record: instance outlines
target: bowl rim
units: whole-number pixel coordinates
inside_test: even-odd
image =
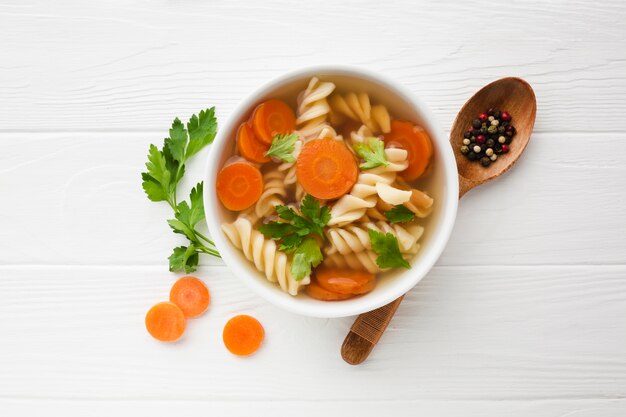
[[[285,84],[297,79],[326,74],[364,78],[392,91],[396,95],[408,102],[423,116],[425,124],[437,143],[444,165],[445,189],[443,193],[447,202],[442,209],[439,221],[439,231],[428,243],[431,256],[423,257],[409,270],[402,272],[395,279],[394,285],[389,285],[385,292],[369,298],[360,298],[364,302],[358,303],[355,298],[347,304],[340,301],[323,303],[323,308],[300,302],[298,297],[285,297],[285,293],[279,288],[268,287],[258,274],[251,274],[242,265],[233,247],[222,232],[220,223],[217,198],[210,198],[214,193],[203,192],[204,209],[210,234],[227,267],[231,269],[235,275],[257,294],[272,304],[291,312],[311,317],[328,318],[351,316],[360,314],[383,306],[402,296],[420,282],[432,268],[441,255],[451,235],[456,220],[459,187],[456,161],[452,148],[431,111],[419,98],[404,86],[378,73],[358,67],[343,65],[321,65],[299,68],[275,77],[259,86],[237,104],[218,131],[207,158],[203,179],[211,184],[215,183],[220,159],[228,136],[242,116],[258,98]]]

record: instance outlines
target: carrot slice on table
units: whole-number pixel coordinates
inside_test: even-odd
[[[306,286],[306,293],[311,297],[319,300],[326,301],[336,301],[348,299],[355,296],[352,294],[344,294],[328,290],[321,286],[316,280],[312,280],[309,285]]]
[[[364,294],[371,291],[375,285],[375,275],[361,270],[345,269],[338,269],[321,266],[315,270],[315,277],[317,284],[326,290],[341,294]]]
[[[226,324],[223,331],[223,341],[227,349],[232,353],[239,356],[246,356],[255,353],[261,345],[264,339],[264,329],[258,320],[248,315],[239,315],[230,319]]]
[[[185,329],[186,325],[184,313],[176,304],[169,302],[160,302],[151,308],[146,315],[145,320],[145,326],[149,333],[156,339],[160,341],[169,342],[178,340],[182,335]]]
[[[357,181],[358,170],[355,158],[343,142],[331,139],[316,139],[305,144],[297,159],[296,166],[296,174],[299,182],[306,192],[319,199],[335,199],[347,193]]]
[[[210,293],[204,282],[197,278],[192,276],[189,276],[178,279],[172,287],[170,293],[170,301],[178,306],[183,312],[186,318],[197,317],[206,311],[210,302]]]
[[[260,104],[255,110],[252,116],[252,123],[255,134],[260,141],[270,146],[274,136],[279,133],[286,134],[290,133],[295,130],[295,115],[292,109],[282,100],[272,99]]]
[[[241,156],[250,161],[260,163],[265,163],[270,161],[270,158],[265,155],[270,146],[258,140],[252,128],[248,123],[244,122],[240,126],[237,133],[237,148]]]
[[[221,169],[217,177],[216,186],[217,193],[220,200],[225,207],[230,210],[237,211],[243,210],[253,205],[259,198],[263,191],[263,181],[261,171],[255,166],[245,162],[236,162]]]
[[[409,122],[395,120],[391,122],[391,128],[390,132],[384,135],[384,139],[386,147],[399,147],[405,149],[408,153],[408,168],[400,173],[403,178],[409,181],[417,179],[424,174],[429,165],[433,153],[433,149],[431,141],[427,133],[420,127]]]

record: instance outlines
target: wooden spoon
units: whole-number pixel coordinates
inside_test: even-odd
[[[533,90],[527,82],[519,78],[507,77],[493,82],[482,88],[463,105],[454,122],[450,135],[450,142],[454,150],[459,176],[459,198],[471,189],[499,176],[511,168],[525,149],[530,139],[536,115],[536,98]],[[495,162],[485,168],[479,162],[468,160],[460,151],[464,133],[481,112],[490,108],[505,110],[511,114],[513,124],[517,131],[508,153],[500,154]],[[348,363],[354,365],[362,363],[368,356],[384,332],[404,297],[404,295],[390,303],[375,310],[362,314],[356,319],[341,348],[342,357]]]

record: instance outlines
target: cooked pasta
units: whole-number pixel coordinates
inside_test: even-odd
[[[326,236],[330,244],[326,249],[326,254],[331,255],[337,252],[343,255],[351,253],[356,253],[372,249],[368,231],[371,229],[380,232],[393,234],[397,239],[401,253],[410,254],[415,254],[419,249],[418,241],[424,231],[423,227],[415,224],[406,226],[398,224],[390,224],[385,221],[380,221],[376,222],[369,222],[349,225],[343,228],[337,227],[328,228],[326,231]]]
[[[273,240],[265,238],[259,231],[254,229],[249,219],[243,216],[240,216],[232,223],[222,225],[222,229],[234,246],[241,250],[245,257],[254,264],[259,271],[264,273],[267,279],[271,282],[277,282],[284,291],[292,295],[297,295],[298,291],[302,286],[310,283],[310,277],[306,277],[299,281],[294,280],[291,273],[291,262],[287,255],[277,249],[277,244]]]
[[[376,263],[377,254],[372,251],[367,250],[356,253],[352,253],[345,255],[338,253],[333,254],[325,257],[323,262],[325,266],[330,267],[343,269],[346,268],[357,270],[364,269],[370,273],[375,274],[384,271]]]
[[[224,207],[234,213],[234,222],[222,224],[222,231],[235,248],[270,282],[276,283],[284,292],[296,296],[303,287],[310,297],[329,301],[361,296],[375,287],[376,275],[391,269],[410,267],[409,261],[419,252],[425,224],[423,220],[433,209],[434,201],[428,194],[402,178],[418,178],[415,167],[428,166],[431,155],[409,154],[413,140],[429,141],[421,129],[419,137],[412,133],[422,128],[407,121],[392,120],[387,108],[380,103],[373,104],[368,94],[346,91],[337,92],[335,83],[314,77],[294,100],[269,99],[259,104],[237,130],[235,154],[227,159],[216,180],[217,195]],[[428,191],[428,182],[419,182]],[[432,170],[419,174],[426,177]]]
[[[264,190],[255,206],[255,213],[258,218],[261,218],[271,213],[276,205],[282,205],[287,195],[287,191],[285,187],[285,172],[274,169],[265,174],[263,177],[264,185]]]
[[[330,82],[322,82],[314,76],[310,81],[306,89],[298,97],[297,117],[296,122],[297,128],[305,140],[322,137],[320,134],[325,128],[333,128],[326,123],[328,119],[330,108],[327,99],[335,89],[335,84]]]
[[[331,108],[336,122],[340,121],[341,115],[360,122],[367,126],[374,134],[387,133],[390,131],[391,118],[385,106],[380,104],[372,106],[370,100],[369,95],[365,93],[349,93],[342,96],[337,94],[330,97]]]

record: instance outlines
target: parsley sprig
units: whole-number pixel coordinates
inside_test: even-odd
[[[278,134],[273,137],[272,143],[269,149],[264,156],[274,157],[288,163],[295,162],[296,159],[293,154],[295,148],[295,144],[299,137],[296,133],[289,134]]]
[[[355,143],[353,147],[355,151],[365,162],[361,163],[359,168],[366,170],[375,168],[381,166],[389,166],[384,150],[384,142],[379,139],[372,137],[365,143]]]
[[[331,219],[329,207],[320,207],[319,201],[307,194],[300,205],[300,215],[291,207],[280,205],[276,206],[276,211],[281,221],[272,221],[259,227],[259,231],[265,236],[280,242],[279,250],[294,254],[291,269],[292,274],[296,280],[300,280],[311,273],[312,268],[318,265],[323,259],[318,240],[314,236],[324,239],[323,229]]]
[[[372,249],[378,256],[376,260],[377,265],[381,268],[403,267],[409,269],[411,268],[409,263],[404,259],[400,251],[397,239],[392,233],[384,233],[369,229],[368,231],[372,248]]]
[[[402,223],[409,222],[415,219],[415,214],[409,209],[403,205],[398,205],[383,213],[385,216],[391,223]]]
[[[203,200],[203,182],[198,183],[191,191],[189,203],[185,201],[177,202],[177,187],[185,172],[185,163],[207,145],[213,142],[217,129],[217,123],[214,113],[214,108],[199,111],[199,116],[193,114],[186,126],[177,118],[173,121],[172,126],[161,150],[155,145],[150,146],[146,165],[147,171],[142,173],[142,186],[148,198],[152,201],[166,201],[174,211],[174,218],[167,221],[174,232],[185,235],[190,242],[188,246],[180,246],[175,248],[169,258],[169,271],[180,271],[191,272],[197,269],[200,253],[220,257],[213,242],[196,229],[196,225],[205,219]]]

